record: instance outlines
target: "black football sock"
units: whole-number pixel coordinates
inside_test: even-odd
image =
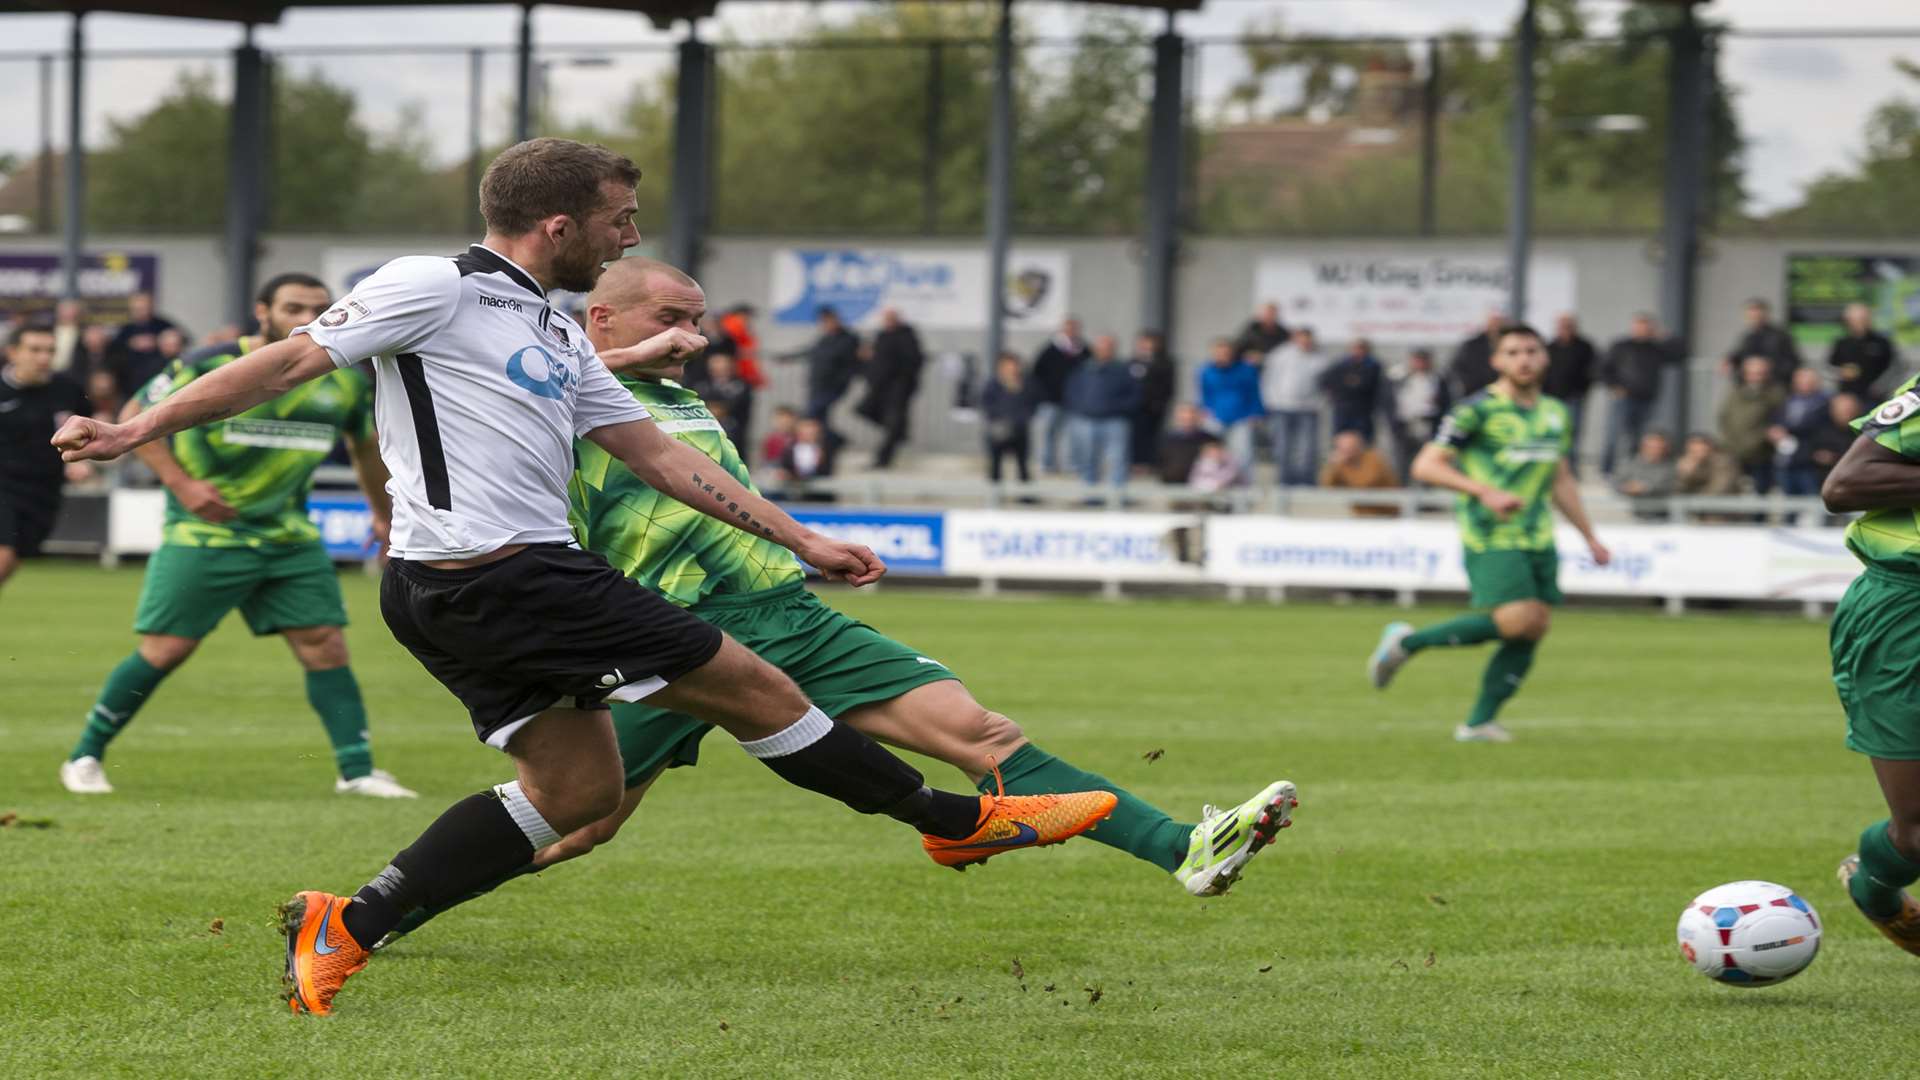
[[[829,718],[817,708],[811,708],[798,721],[772,736],[739,744],[789,783],[834,798],[862,814],[884,813],[923,832],[950,839],[962,839],[977,830],[980,799],[927,788],[921,774],[862,733]]]
[[[370,948],[415,908],[444,906],[532,861],[535,850],[560,839],[514,782],[469,797],[453,805],[369,883],[358,891],[341,916],[348,933],[364,948]]]

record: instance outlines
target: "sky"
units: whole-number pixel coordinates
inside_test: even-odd
[[[1805,183],[1829,171],[1845,169],[1861,146],[1862,128],[1873,106],[1899,93],[1920,97],[1920,86],[1895,73],[1897,57],[1920,62],[1920,4],[1910,0],[1848,0],[1843,4],[1785,0],[1713,0],[1700,10],[1737,31],[1899,30],[1912,34],[1802,40],[1734,37],[1722,49],[1721,73],[1735,91],[1748,138],[1749,209],[1759,213],[1795,204]],[[1419,35],[1465,27],[1493,35],[1505,30],[1519,9],[1519,0],[1209,0],[1203,11],[1178,16],[1179,30],[1193,37],[1230,37],[1248,25],[1277,17],[1294,33]],[[240,31],[230,24],[98,14],[87,17],[87,35],[93,48],[207,50],[207,58],[97,59],[88,68],[86,125],[89,142],[104,138],[112,121],[137,116],[155,103],[184,66],[209,71],[224,91],[227,63],[215,54],[239,43]],[[545,76],[563,116],[584,116],[604,101],[623,101],[632,82],[666,70],[684,30],[658,31],[638,15],[548,5],[535,10],[536,43],[591,47],[603,66],[567,65],[557,50]],[[260,28],[256,40],[267,49],[420,43],[459,46],[511,46],[517,31],[517,9],[504,4],[437,8],[293,9],[279,24]],[[421,108],[438,152],[448,161],[460,157],[466,139],[466,55],[295,57],[294,71],[318,67],[336,81],[379,91],[361,94],[362,117],[377,130],[392,127],[406,106]],[[0,152],[34,153],[39,143],[37,63],[28,54],[65,49],[70,20],[63,16],[0,14]],[[711,39],[778,40],[811,20],[840,20],[860,5],[833,2],[805,4],[729,0],[702,33]],[[510,122],[511,66],[507,56],[494,53],[482,66],[486,139],[503,140]],[[1035,31],[1048,36],[1070,34],[1084,8],[1054,3],[1024,4]],[[1203,51],[1198,90],[1203,97],[1215,93],[1236,75],[1233,49],[1219,46]],[[1627,5],[1622,0],[1592,0],[1586,6],[1604,27]],[[64,107],[55,108],[55,131],[64,130]],[[1140,17],[1157,26],[1162,16],[1144,13]]]

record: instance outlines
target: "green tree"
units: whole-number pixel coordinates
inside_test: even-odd
[[[1920,99],[1897,95],[1876,108],[1865,125],[1863,147],[1849,171],[1827,172],[1807,186],[1801,204],[1755,223],[1763,229],[1839,235],[1909,235],[1920,226]],[[1895,69],[1910,79],[1920,80],[1920,65],[1896,59]]]

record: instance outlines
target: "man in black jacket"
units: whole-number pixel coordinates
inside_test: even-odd
[[[1130,438],[1130,460],[1133,465],[1157,469],[1161,434],[1165,427],[1176,391],[1177,366],[1167,352],[1162,335],[1156,330],[1143,330],[1136,337],[1133,355],[1129,361],[1129,371],[1139,384],[1140,390],[1133,414]]]
[[[87,478],[89,468],[65,463],[51,443],[54,432],[71,416],[91,413],[81,385],[52,370],[56,338],[52,328],[21,324],[7,333],[4,365],[0,365],[0,583],[4,583],[22,559],[36,556],[52,529],[61,504],[63,482]]]
[[[1612,397],[1601,470],[1611,477],[1620,451],[1631,452],[1639,443],[1660,395],[1665,367],[1679,359],[1673,343],[1660,338],[1657,325],[1651,314],[1639,313],[1631,321],[1629,335],[1614,342],[1601,366],[1599,380],[1611,390]]]
[[[1847,332],[1832,343],[1828,363],[1839,377],[1838,392],[1855,395],[1863,400],[1876,401],[1881,397],[1874,388],[1894,364],[1897,353],[1890,339],[1874,330],[1871,324],[1871,310],[1865,303],[1851,303],[1846,307],[1844,317]]]
[[[1089,348],[1076,318],[1068,317],[1037,355],[1027,382],[1034,408],[1034,441],[1039,444],[1040,470],[1047,475],[1064,472],[1059,453],[1059,445],[1068,425],[1064,402],[1067,381],[1077,367],[1088,358]]]
[[[1784,389],[1790,384],[1793,371],[1803,364],[1795,342],[1785,329],[1770,321],[1770,304],[1760,297],[1746,301],[1744,312],[1746,330],[1722,360],[1722,371],[1738,382],[1740,365],[1749,357],[1762,356],[1768,359],[1772,367],[1772,381]]]
[[[1453,400],[1463,400],[1494,382],[1497,377],[1491,362],[1495,344],[1500,332],[1510,321],[1498,311],[1488,313],[1485,331],[1462,342],[1455,352],[1448,369],[1448,378]]]
[[[888,468],[898,447],[907,437],[912,401],[919,388],[924,357],[916,330],[902,320],[897,310],[889,308],[881,313],[882,328],[874,337],[865,370],[867,392],[855,411],[882,429],[882,440],[875,457],[874,468]]]
[[[786,360],[803,359],[807,362],[807,403],[804,415],[827,424],[828,414],[850,386],[858,367],[860,343],[858,337],[844,327],[835,309],[821,306],[817,313],[820,335],[810,347],[802,352],[781,357]]]
[[[1577,472],[1586,401],[1595,379],[1598,358],[1594,344],[1580,333],[1575,316],[1563,313],[1556,319],[1554,336],[1548,344],[1549,365],[1542,384],[1543,392],[1562,401],[1567,406],[1571,427],[1570,436],[1572,449],[1567,456],[1568,464]]]
[[[1269,302],[1260,307],[1254,318],[1249,321],[1234,340],[1236,354],[1243,356],[1250,352],[1257,352],[1263,356],[1291,339],[1291,331],[1280,321],[1277,304]]]

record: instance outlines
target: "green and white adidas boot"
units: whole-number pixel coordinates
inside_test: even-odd
[[[1225,894],[1237,880],[1248,861],[1276,838],[1279,830],[1290,827],[1292,810],[1298,805],[1294,783],[1282,779],[1235,808],[1219,810],[1210,805],[1204,807],[1201,821],[1193,828],[1188,855],[1173,874],[1190,894],[1200,898]]]

